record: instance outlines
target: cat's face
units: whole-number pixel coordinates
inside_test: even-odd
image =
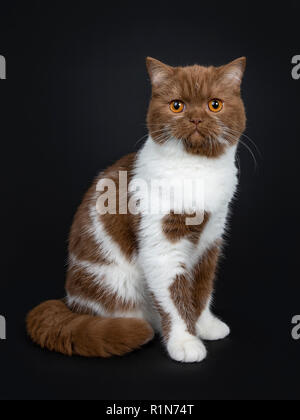
[[[147,119],[149,132],[154,140],[159,143],[170,141],[181,141],[188,153],[209,157],[217,157],[224,153],[227,148],[237,143],[246,126],[246,119],[244,106],[240,93],[240,87],[247,60],[242,58],[222,67],[204,67],[198,66],[173,68],[151,58],[147,58],[147,65],[153,88],[153,92]]]

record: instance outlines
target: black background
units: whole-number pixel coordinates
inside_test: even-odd
[[[0,342],[0,399],[299,399],[300,343],[291,338],[291,317],[300,313],[299,254],[299,101],[300,82],[291,78],[291,57],[300,53],[298,20],[300,9],[296,1],[248,3],[186,2],[109,2],[32,2],[10,1],[0,5],[0,53],[7,58],[7,81],[0,81],[1,131],[1,264],[0,313],[7,318],[7,340]],[[69,358],[38,349],[27,339],[24,326],[25,314],[34,306],[44,300],[63,297],[68,231],[75,211],[85,191],[96,174],[122,156],[137,149],[139,139],[146,134],[145,117],[150,94],[150,87],[144,60],[149,54],[172,65],[203,64],[221,65],[245,54],[249,58],[243,89],[248,118],[247,134],[258,145],[262,158],[247,139],[257,158],[257,170],[249,152],[242,145],[239,152],[241,167],[239,198],[235,203],[230,236],[219,274],[216,297],[216,311],[232,328],[232,336],[223,342],[209,343],[209,358],[200,365],[181,365],[169,360],[158,339],[140,351],[118,359],[105,360]]]

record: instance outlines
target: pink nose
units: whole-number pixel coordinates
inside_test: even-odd
[[[196,126],[202,122],[202,120],[200,119],[196,119],[192,118],[191,120],[190,118],[190,122],[194,123]]]

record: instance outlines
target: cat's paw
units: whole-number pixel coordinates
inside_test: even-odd
[[[221,340],[225,338],[230,335],[230,328],[224,322],[220,320],[215,316],[211,315],[212,316],[200,318],[197,324],[196,328],[197,334],[201,339],[209,341],[214,341]]]
[[[170,356],[173,360],[184,363],[194,363],[203,361],[207,357],[207,352],[205,347],[203,343],[197,338],[190,335],[184,335],[181,337],[177,337],[170,340],[167,345],[167,349]]]

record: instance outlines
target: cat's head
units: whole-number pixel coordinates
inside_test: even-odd
[[[204,67],[196,65],[189,67],[171,67],[152,58],[147,58],[147,66],[152,84],[152,96],[147,119],[149,132],[156,143],[164,143],[168,141],[180,141],[188,153],[209,157],[217,157],[223,154],[227,148],[237,143],[246,126],[246,119],[244,106],[241,97],[241,84],[246,65],[246,58],[240,58],[227,65],[220,67]]]

